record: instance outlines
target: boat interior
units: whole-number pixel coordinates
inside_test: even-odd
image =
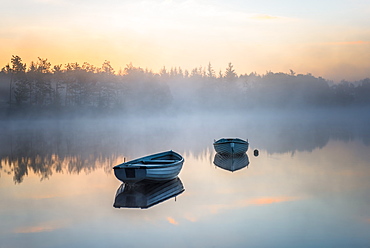
[[[144,164],[168,164],[173,163],[179,160],[179,157],[173,154],[164,154],[160,156],[156,156],[152,158],[148,159],[141,160],[140,162]]]

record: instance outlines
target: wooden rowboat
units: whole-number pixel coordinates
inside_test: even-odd
[[[227,155],[240,154],[245,153],[248,149],[249,145],[248,141],[243,140],[238,138],[223,138],[214,142],[213,145],[216,152],[222,154]]]
[[[113,167],[115,176],[121,181],[125,183],[136,183],[142,181],[164,181],[173,179],[177,177],[181,170],[183,165],[184,159],[181,155],[171,150],[172,151],[168,151],[147,156],[130,161],[117,165]]]

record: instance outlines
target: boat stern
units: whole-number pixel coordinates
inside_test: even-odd
[[[145,168],[135,167],[114,167],[114,173],[117,178],[121,181],[127,183],[133,183],[141,181],[145,179],[146,177],[146,170]]]

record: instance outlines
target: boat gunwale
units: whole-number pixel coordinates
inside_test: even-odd
[[[172,151],[167,151],[143,157],[126,162],[120,164],[113,167],[113,169],[125,169],[129,168],[138,169],[156,169],[174,167],[180,165],[178,164],[183,164],[184,160],[184,158],[179,154],[171,150]],[[171,159],[171,160],[175,161],[170,163],[166,163],[156,162],[157,161],[163,161],[163,159],[153,159],[167,154],[174,155],[174,157],[179,158],[177,159]],[[145,161],[145,163],[142,162]]]
[[[214,145],[223,144],[235,143],[242,144],[249,144],[249,142],[244,140],[238,139],[221,139],[213,143]]]
[[[138,169],[153,169],[166,168],[178,166],[181,162],[181,165],[184,161],[183,157],[181,160],[179,160],[176,162],[168,164],[162,164],[158,165],[158,163],[154,164],[150,164],[150,163],[145,164],[137,163],[127,162],[114,166],[113,169],[125,169],[129,168]]]

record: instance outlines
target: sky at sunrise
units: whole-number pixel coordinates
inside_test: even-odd
[[[39,57],[48,59],[53,65],[74,62],[82,63],[87,62],[99,67],[107,59],[117,72],[131,62],[134,66],[151,69],[157,73],[164,65],[166,68],[177,67],[190,70],[195,67],[206,66],[211,63],[216,72],[225,70],[229,62],[233,63],[235,69],[238,74],[255,72],[263,74],[267,71],[289,73],[290,69],[298,73],[311,73],[334,81],[347,80],[359,80],[370,76],[370,0],[315,0],[307,1],[285,0],[280,1],[266,0],[252,1],[230,0],[153,0],[149,1],[107,0],[0,0],[0,68],[9,63],[12,55],[19,55],[28,65]]]

